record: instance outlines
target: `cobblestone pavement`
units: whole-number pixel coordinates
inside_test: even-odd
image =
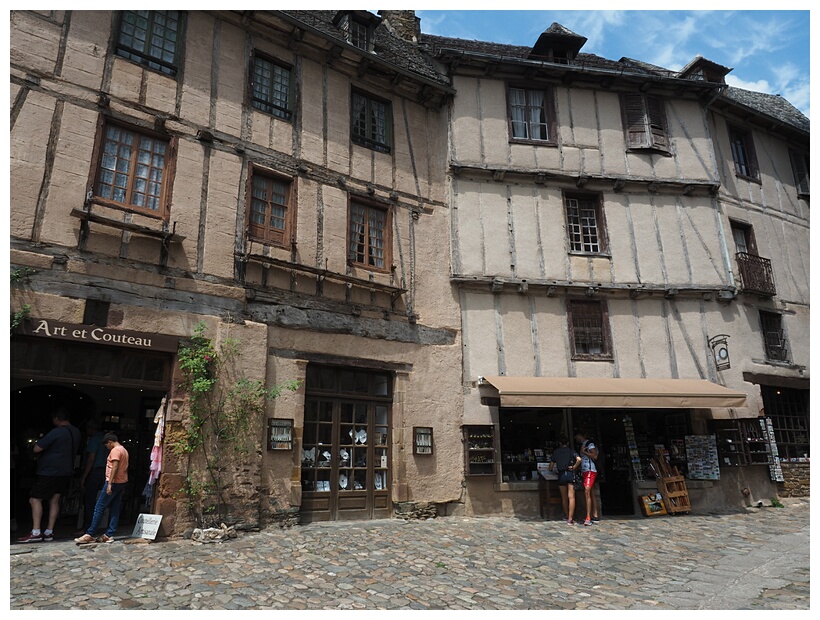
[[[384,610],[637,609],[809,609],[809,549],[810,501],[786,499],[784,508],[767,507],[729,514],[683,515],[648,518],[608,518],[591,527],[535,519],[446,517],[424,521],[383,520],[366,522],[322,523],[244,534],[223,543],[203,544],[186,539],[130,545],[126,539],[79,547],[70,540],[31,544],[12,544],[10,558],[10,609],[158,609],[380,609]]]

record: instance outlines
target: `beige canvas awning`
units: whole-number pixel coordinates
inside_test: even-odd
[[[747,407],[746,395],[705,380],[669,379],[584,378],[522,377],[488,376],[484,379],[497,389],[501,406],[508,407],[666,408],[714,408]]]

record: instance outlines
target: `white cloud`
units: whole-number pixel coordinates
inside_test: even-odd
[[[771,94],[775,94],[773,90],[766,79],[751,81],[746,81],[734,75],[730,74],[726,76],[726,82],[731,86],[747,90]]]

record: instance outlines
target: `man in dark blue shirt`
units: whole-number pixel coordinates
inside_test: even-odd
[[[47,542],[53,541],[53,532],[59,513],[61,494],[68,489],[74,470],[74,458],[81,444],[81,432],[70,423],[70,414],[66,408],[59,408],[52,414],[52,421],[55,428],[36,442],[33,451],[38,457],[35,482],[30,492],[29,501],[32,512],[32,531],[27,535],[17,540],[22,543]],[[49,500],[48,526],[42,533],[40,528],[43,514],[43,502]]]

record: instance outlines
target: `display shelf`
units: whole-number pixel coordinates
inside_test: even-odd
[[[748,462],[744,440],[744,438],[738,425],[735,420],[719,420],[714,422],[716,440],[720,465],[732,467],[741,466],[746,466]]]
[[[467,476],[492,476],[496,474],[495,451],[495,428],[490,425],[473,425],[464,427],[464,436],[466,465],[465,470]]]

